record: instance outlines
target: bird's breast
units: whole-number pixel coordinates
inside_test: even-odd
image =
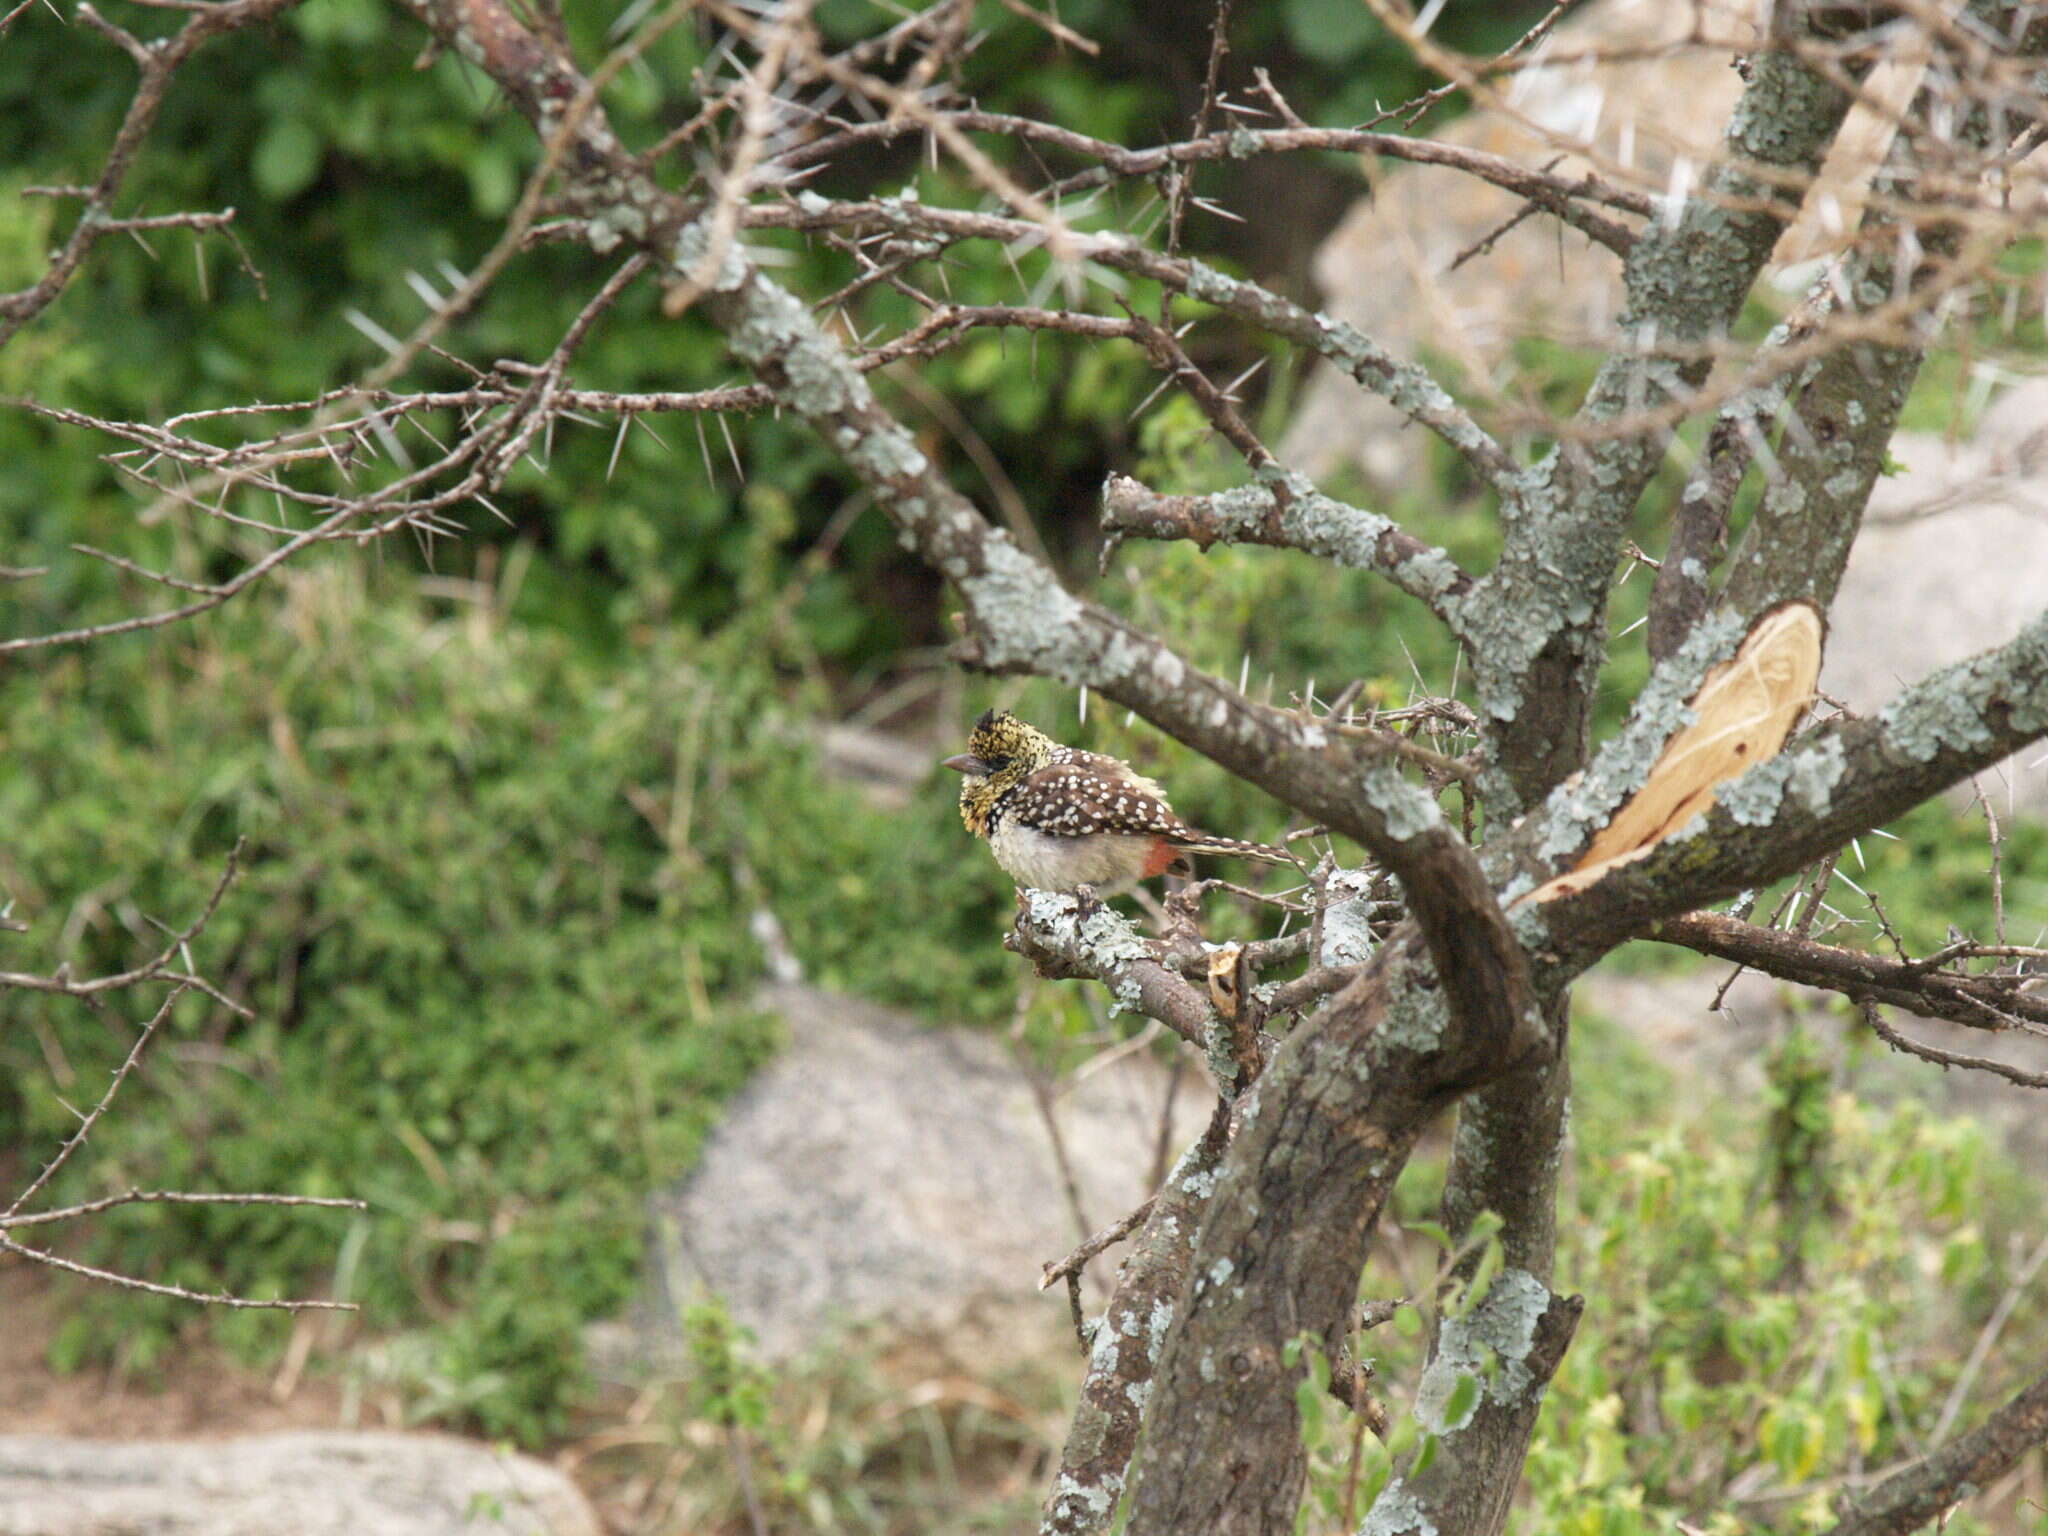
[[[1001,817],[990,836],[990,847],[1000,867],[1022,887],[1065,892],[1083,884],[1102,888],[1141,878],[1156,838],[1153,834],[1097,833],[1081,837],[1052,836],[1019,823],[1012,817]]]

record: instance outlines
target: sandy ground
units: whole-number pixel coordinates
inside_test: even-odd
[[[179,1352],[163,1365],[125,1378],[98,1366],[64,1376],[50,1369],[48,1341],[61,1319],[62,1289],[32,1265],[0,1259],[0,1413],[0,1433],[47,1433],[128,1439],[215,1438],[280,1429],[340,1427],[342,1394],[338,1384],[304,1372],[296,1382],[238,1366],[216,1351],[196,1348]]]

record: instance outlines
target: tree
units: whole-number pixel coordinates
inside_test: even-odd
[[[403,0],[432,41],[477,69],[533,127],[540,158],[493,248],[372,374],[316,400],[152,423],[33,404],[55,421],[112,435],[154,518],[224,519],[256,552],[203,581],[157,572],[176,600],[120,620],[0,640],[0,654],[165,625],[221,605],[316,544],[450,533],[456,513],[489,500],[562,419],[773,410],[808,423],[961,604],[963,665],[1047,677],[1121,704],[1371,856],[1369,870],[1317,866],[1318,916],[1310,935],[1208,951],[1188,901],[1156,939],[1082,897],[1029,895],[1011,941],[1047,973],[1090,978],[1211,1053],[1219,1111],[1147,1209],[1092,1347],[1078,1417],[1045,1505],[1046,1531],[1105,1530],[1124,1503],[1132,1533],[1291,1531],[1304,1480],[1297,1387],[1321,1362],[1348,1402],[1367,1401],[1346,1349],[1373,1224],[1422,1129],[1449,1104],[1460,1112],[1442,1222],[1460,1254],[1417,1400],[1427,1446],[1377,1497],[1367,1531],[1494,1532],[1504,1526],[1543,1393],[1584,1304],[1550,1289],[1559,1146],[1568,1094],[1567,1001],[1573,978],[1618,946],[1649,935],[1850,997],[1871,1015],[1898,1005],[1988,1030],[2048,1024],[2021,966],[2038,952],[1966,939],[1919,958],[1855,950],[1706,908],[1830,860],[1850,840],[2048,734],[2048,610],[2002,647],[1908,685],[1881,714],[1753,739],[1744,762],[1681,786],[1685,807],[1618,849],[1605,843],[1690,726],[1788,605],[1826,612],[1937,315],[1990,293],[2000,257],[2039,215],[2040,58],[2048,17],[2034,4],[1784,5],[1741,48],[1746,83],[1717,160],[1690,186],[1653,196],[1612,166],[1575,177],[1392,131],[1310,128],[1269,83],[1235,104],[1221,90],[1229,6],[1219,14],[1203,106],[1189,138],[1140,150],[964,103],[946,86],[971,48],[972,7],[947,0],[849,40],[804,3],[676,5],[647,14],[588,70],[559,9],[482,0]],[[1245,484],[1217,495],[1168,495],[1113,477],[1101,502],[1108,537],[1260,543],[1372,571],[1431,612],[1469,657],[1477,709],[1439,708],[1473,743],[1452,757],[1338,701],[1275,707],[1189,665],[1166,640],[1066,585],[1028,533],[992,524],[876,396],[870,374],[933,357],[979,330],[1016,328],[1136,346],[1244,460]],[[1356,330],[1182,253],[1193,183],[1206,163],[1312,150],[1368,152],[1489,180],[1615,254],[1626,299],[1612,347],[1564,420],[1495,419]],[[1476,572],[1383,515],[1337,501],[1278,461],[1182,341],[1196,322],[1250,327],[1333,363],[1449,446],[1498,511],[1499,559]],[[1758,345],[1734,340],[1740,313],[1879,57],[1911,37],[1930,60],[1853,229],[1797,307]],[[73,225],[39,282],[0,300],[0,342],[53,302],[105,234],[228,227],[227,214],[119,215],[121,184],[180,65],[211,38],[278,18],[293,0],[217,0],[157,43],[78,9],[141,73],[127,119]],[[750,378],[720,389],[629,396],[573,384],[577,349],[633,284],[660,282],[667,316],[708,322]],[[1593,749],[1609,590],[1641,501],[1685,423],[1708,426],[1684,492],[1652,514],[1667,532],[1649,615],[1650,678],[1617,737]],[[587,302],[538,362],[464,360],[440,349],[508,265],[542,242],[587,250]],[[1902,1532],[1932,1517],[2048,1434],[2048,1376],[1960,1440],[1869,1489],[1837,1529]],[[664,137],[636,149],[613,129],[606,93],[675,28],[705,24],[722,42]],[[1453,90],[1494,101],[1564,10],[1491,62],[1449,52],[1397,0],[1367,0],[1382,25]],[[1042,281],[1020,304],[956,304],[938,288],[948,258],[988,261],[999,246]],[[952,160],[979,200],[957,207],[882,191],[901,167],[873,152],[908,141]],[[774,275],[774,241],[792,234],[841,254],[853,275],[831,291],[799,295]],[[1157,186],[1164,215],[1146,238],[1075,200],[1122,184]],[[864,329],[873,295],[909,301],[885,340]],[[450,426],[416,462],[397,433],[436,417]],[[462,375],[436,390],[406,384],[436,358]],[[1058,19],[1011,5],[1025,23],[1079,47]],[[1304,972],[1261,994],[1259,975],[1305,959]],[[1731,551],[1739,491],[1760,488]]]

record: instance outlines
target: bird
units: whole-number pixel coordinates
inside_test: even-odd
[[[970,735],[967,752],[944,759],[942,766],[961,773],[960,813],[967,830],[988,842],[998,864],[1020,887],[1057,892],[1088,890],[1113,895],[1155,875],[1192,872],[1190,854],[1207,853],[1275,863],[1295,863],[1291,855],[1273,846],[1213,835],[1192,828],[1173,811],[1161,786],[1116,758],[1063,745],[1006,711],[990,710],[981,716]]]

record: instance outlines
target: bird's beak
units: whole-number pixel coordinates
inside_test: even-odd
[[[983,760],[971,754],[960,754],[943,760],[941,766],[964,774],[987,776],[989,772],[989,765]]]

